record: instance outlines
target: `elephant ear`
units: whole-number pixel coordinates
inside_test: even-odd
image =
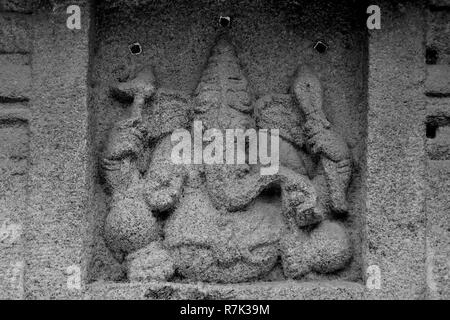
[[[233,47],[228,39],[222,35],[217,40],[202,76],[199,84],[196,89],[194,96],[194,111],[198,114],[200,114],[200,118],[206,121],[208,127],[223,128],[232,128],[253,126],[253,122],[248,114],[252,113],[252,100],[248,88],[248,82],[239,65],[239,61]]]
[[[188,95],[180,91],[178,91],[162,88],[157,90],[152,100],[152,104],[151,108],[147,108],[144,113],[145,116],[146,126],[149,138],[157,139],[171,133],[177,129],[188,128],[192,119],[192,108],[190,98]]]

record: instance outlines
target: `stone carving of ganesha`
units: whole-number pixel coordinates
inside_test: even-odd
[[[105,238],[110,249],[118,260],[126,264],[129,281],[197,281],[221,283],[233,283],[273,279],[276,272],[284,279],[299,279],[311,273],[326,274],[344,269],[353,257],[350,240],[341,221],[347,212],[346,194],[351,176],[350,154],[346,143],[333,129],[322,110],[322,90],[319,80],[307,66],[300,67],[293,81],[290,93],[268,95],[254,101],[234,49],[226,35],[221,35],[217,40],[195,93],[190,95],[157,87],[152,69],[144,69],[132,80],[119,84],[111,91],[118,100],[131,103],[130,118],[116,123],[111,133],[103,163],[111,195],[110,210],[105,223]],[[172,141],[170,133],[181,128],[189,129],[193,120],[201,121],[206,129],[252,128],[279,129],[280,135],[279,149],[280,165],[278,173],[273,175],[260,175],[259,165],[202,164],[180,165],[171,162]]]

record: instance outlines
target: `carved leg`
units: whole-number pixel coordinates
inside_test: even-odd
[[[309,233],[301,230],[293,231],[285,236],[280,243],[281,254],[284,272],[286,277],[297,279],[303,277],[312,271],[323,274],[327,274],[336,272],[346,267],[351,260],[353,253],[350,240],[343,226],[338,223],[329,221],[323,221],[319,226]]]
[[[174,261],[169,252],[163,247],[161,242],[152,242],[151,244],[127,256],[126,262],[128,273],[128,279],[133,282],[146,281],[166,281],[173,277],[175,270],[175,266]]]
[[[151,212],[147,207],[142,195],[142,187],[139,185],[134,185],[124,193],[120,192],[114,192],[110,211],[106,219],[104,233],[105,231],[105,238],[109,247],[117,259],[121,261],[125,255],[140,249],[159,238],[160,226]]]
[[[280,242],[280,247],[283,270],[285,276],[290,279],[298,279],[306,275],[311,272],[310,258],[307,254],[309,238],[305,231],[298,229],[291,229],[282,239]]]

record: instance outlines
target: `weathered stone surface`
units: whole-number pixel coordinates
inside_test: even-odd
[[[24,281],[25,257],[24,253],[25,241],[24,232],[26,228],[26,189],[28,178],[27,174],[29,169],[29,134],[28,125],[25,119],[18,117],[18,114],[8,113],[4,105],[0,103],[0,217],[0,299],[24,299]],[[15,104],[11,109],[20,107]]]
[[[294,110],[299,118],[293,131],[296,138],[286,130],[284,136],[300,149],[306,146],[316,155],[315,165],[322,169],[326,182],[318,195],[316,187],[307,175],[315,175],[304,168],[300,173],[284,166],[269,176],[252,172],[252,167],[258,169],[254,163],[235,166],[231,163],[219,164],[209,164],[199,167],[186,163],[181,166],[171,162],[172,142],[163,135],[177,129],[176,125],[188,125],[179,120],[189,115],[185,110],[191,103],[188,97],[157,89],[153,70],[147,68],[125,82],[119,83],[112,92],[116,99],[131,101],[128,119],[119,121],[112,132],[104,160],[107,179],[112,190],[111,209],[106,219],[105,236],[110,249],[120,258],[120,252],[128,254],[129,279],[145,278],[154,265],[154,256],[147,244],[158,240],[160,226],[167,252],[179,276],[189,281],[228,283],[255,281],[267,277],[276,269],[279,258],[279,242],[283,232],[301,232],[300,228],[313,228],[305,258],[309,263],[308,271],[323,274],[336,272],[344,268],[352,256],[344,228],[324,221],[324,214],[344,213],[348,210],[346,194],[351,172],[351,163],[347,145],[339,135],[333,131],[323,111],[323,91],[319,80],[310,68],[300,67],[294,81],[292,98],[277,100],[269,99],[257,104],[263,113],[269,109]],[[236,52],[228,36],[220,35],[216,41],[193,98],[194,120],[203,122],[204,127],[217,130],[250,128],[255,124],[251,114],[253,103],[247,80],[240,67]],[[196,170],[207,187],[203,191],[189,175]],[[263,192],[276,186],[281,190],[280,198],[264,196]],[[303,259],[302,255],[288,254],[287,268]],[[152,109],[146,121],[142,116],[146,101],[151,98]],[[271,121],[277,128],[282,125],[285,115]],[[168,216],[163,224],[155,219],[164,214]],[[164,129],[159,125],[161,117],[167,122]],[[294,148],[292,152],[308,157],[307,153],[302,154]],[[288,271],[284,274],[289,277],[298,275]],[[296,237],[288,245],[295,248]],[[325,194],[329,201],[317,198]],[[301,139],[303,131],[307,134],[305,140]],[[259,120],[262,126],[267,116]],[[220,146],[225,155],[225,146]]]
[[[365,287],[359,284],[344,282],[331,281],[326,283],[310,282],[300,283],[296,281],[285,281],[287,282],[246,284],[221,285],[201,284],[186,284],[153,282],[144,284],[133,283],[127,284],[93,284],[86,293],[86,298],[105,299],[110,299],[114,300],[123,299],[217,299],[241,299],[258,300],[262,299],[301,300],[360,300],[365,298]]]
[[[30,13],[37,8],[42,1],[40,0],[0,0],[0,11],[11,12]]]
[[[449,299],[450,295],[449,269],[450,227],[448,217],[450,206],[449,200],[450,182],[450,98],[430,98],[426,109],[427,121],[427,137],[426,141],[427,153],[427,169],[426,176],[428,185],[426,191],[427,237],[426,245],[427,253],[426,277],[428,290],[428,297],[431,299]]]
[[[227,299],[445,299],[449,297],[449,193],[450,123],[448,67],[448,0],[396,2],[381,0],[382,30],[365,31],[365,23],[355,11],[365,14],[366,7],[354,1],[224,1],[100,1],[94,17],[87,0],[74,1],[82,7],[82,30],[68,30],[66,24],[65,1],[0,1],[0,63],[0,298]],[[176,165],[171,160],[171,132],[191,128],[192,120],[203,120],[208,128],[280,128],[280,167],[277,174],[261,177],[258,166]],[[215,18],[225,13],[232,17],[230,27],[219,26]],[[129,44],[139,41],[143,49],[139,55],[130,54]],[[314,46],[314,38],[327,44],[327,50],[319,53]],[[98,29],[88,30],[94,18]]]
[[[166,281],[174,275],[175,271],[175,265],[173,260],[169,253],[157,242],[154,242],[144,248],[135,252],[127,257],[128,279],[132,282],[146,281],[155,280]]]
[[[429,99],[427,102],[426,111],[425,109],[426,115],[426,119],[436,121],[440,124],[447,122],[449,118],[450,120],[450,107],[449,109],[450,102],[450,98],[441,98],[439,99]]]
[[[278,128],[280,131],[280,136],[290,142],[298,146],[303,146],[305,142],[304,133],[301,127],[302,116],[300,110],[296,105],[294,101],[294,96],[285,94],[284,95],[278,94],[280,95],[268,95],[258,100],[255,107],[255,116],[259,128]],[[281,151],[280,154],[284,154]]]
[[[93,256],[89,253],[96,244],[92,244],[92,233],[96,226],[88,223],[92,218],[93,213],[90,208],[96,202],[92,199],[96,160],[91,151],[88,110],[88,89],[87,85],[89,48],[88,38],[90,22],[89,8],[84,1],[78,1],[84,14],[81,14],[83,29],[74,31],[68,30],[66,24],[67,14],[59,15],[44,11],[34,16],[33,57],[33,80],[30,107],[32,116],[30,120],[30,166],[28,186],[27,221],[26,270],[24,278],[25,295],[26,299],[74,299],[81,298],[86,278],[86,268]]]
[[[29,17],[24,15],[18,14],[10,14],[0,13],[0,53],[25,53],[30,51],[31,47],[31,40],[30,36],[31,34]]]
[[[298,279],[313,271],[320,273],[332,273],[343,269],[349,262],[353,254],[349,238],[344,228],[335,222],[324,221],[315,229],[310,234],[302,233],[295,235],[288,235],[282,242],[282,250],[283,262],[287,276]]]
[[[448,0],[430,0],[430,4],[436,7],[450,7],[450,1]]]
[[[0,83],[0,99],[5,100],[27,100],[31,94],[31,71],[30,58],[28,55],[20,54],[0,54],[0,72],[2,79]]]
[[[432,97],[428,102],[426,113],[426,150],[428,159],[433,160],[450,160],[450,110],[449,105],[450,101],[449,97],[441,98]]]
[[[448,213],[450,209],[450,201],[448,196],[450,193],[450,156],[446,160],[432,161],[428,161],[428,169],[427,176],[429,187],[427,191],[427,198],[426,202],[427,218],[427,280],[429,291],[429,297],[432,299],[438,299],[445,300],[450,298],[450,280],[449,276],[450,272],[449,258],[450,254],[450,226],[448,217]],[[450,142],[449,136],[447,138],[447,147]]]
[[[325,221],[319,227],[312,231],[311,236],[311,248],[315,253],[312,257],[312,269],[319,273],[332,273],[342,269],[349,263],[353,255],[352,247],[348,236],[344,227],[338,223]]]
[[[158,138],[171,133],[176,129],[187,128],[190,126],[192,118],[192,110],[190,98],[188,95],[183,92],[161,88],[155,92],[155,96],[153,98],[153,107],[144,114],[147,130],[150,136],[154,138]]]
[[[167,224],[165,244],[171,249],[180,273],[191,280],[200,281],[226,283],[234,283],[257,279],[273,269],[277,261],[277,242],[280,238],[284,228],[280,213],[279,204],[265,200],[257,200],[256,204],[249,209],[223,216],[215,210],[207,197],[189,188],[185,194],[183,203],[173,214]]]
[[[27,122],[31,119],[31,114],[29,106],[22,103],[0,103],[0,121],[5,122]]]
[[[104,7],[109,9],[113,8],[138,9],[143,6],[147,5],[152,4],[152,0],[136,0],[132,1],[112,0],[104,0],[102,4]]]
[[[438,96],[450,96],[450,65],[428,65],[427,68],[427,75],[425,87],[427,95]]]
[[[425,98],[423,85],[426,74],[424,59],[425,55],[423,43],[425,28],[423,9],[420,4],[408,2],[402,5],[403,15],[398,7],[386,0],[377,4],[383,9],[383,21],[382,30],[371,30],[369,41],[369,58],[368,99],[369,103],[368,120],[366,189],[365,240],[363,249],[365,254],[364,272],[376,269],[380,271],[381,287],[374,286],[368,291],[369,297],[375,298],[412,299],[425,299],[426,286],[424,269],[425,263],[426,219],[424,213],[425,196],[424,191],[425,180],[424,143],[424,122]],[[366,279],[371,280],[372,274],[366,272]]]
[[[438,127],[435,137],[431,139],[427,139],[427,144],[426,144],[428,156],[431,160],[450,160],[450,123],[442,127]]]
[[[427,16],[428,19],[427,24],[427,28],[426,41],[427,49],[431,51],[427,54],[431,54],[431,57],[428,57],[428,63],[432,62],[434,64],[442,64],[440,65],[450,64],[450,10],[440,10],[436,11],[430,11]]]
[[[136,194],[130,192],[122,197],[117,196],[114,200],[111,211],[105,222],[105,234],[106,240],[113,252],[119,257],[125,254],[131,253],[146,246],[153,241],[158,240],[159,236],[159,226],[155,218],[147,209],[144,199],[140,197],[137,189],[131,189],[131,191],[137,191]]]

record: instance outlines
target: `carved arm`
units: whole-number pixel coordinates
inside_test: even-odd
[[[312,152],[321,156],[321,162],[323,169],[330,191],[330,207],[333,211],[341,213],[347,211],[348,207],[346,199],[346,193],[350,181],[352,168],[350,152],[346,143],[342,137],[334,130],[324,114],[322,107],[323,101],[322,92],[322,88],[318,78],[312,72],[308,67],[303,66],[299,68],[297,76],[293,86],[294,94],[305,116],[305,121],[304,130],[308,145],[310,146]]]

